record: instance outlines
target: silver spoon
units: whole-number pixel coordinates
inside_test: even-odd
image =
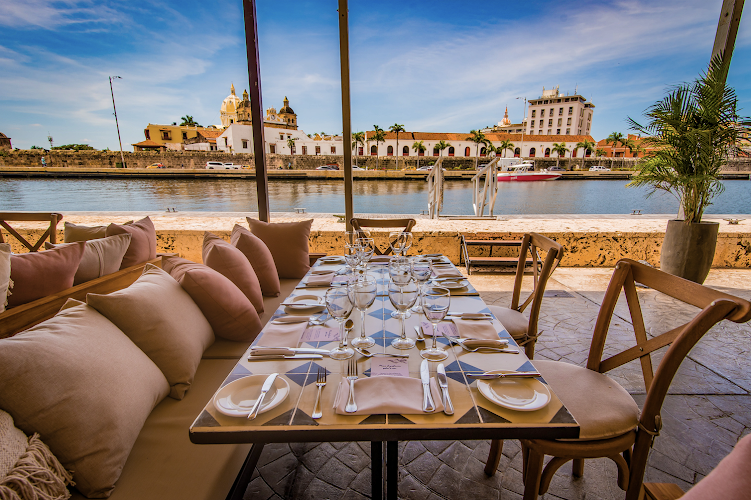
[[[343,346],[347,346],[348,345],[348,341],[347,340],[354,326],[354,323],[352,319],[348,319],[345,323],[344,325],[345,329],[345,337],[343,342]]]
[[[416,326],[414,327],[416,332],[417,338],[416,340],[419,342],[424,342],[425,339],[421,329],[419,326]]]

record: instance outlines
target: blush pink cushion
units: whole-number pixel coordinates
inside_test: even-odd
[[[10,277],[13,284],[8,297],[8,306],[12,307],[27,303],[59,292],[72,287],[75,275],[84,253],[85,245],[84,241],[61,247],[43,251],[15,255],[11,255],[11,272]]]
[[[751,436],[747,435],[736,444],[732,452],[719,463],[716,468],[694,486],[681,498],[688,500],[740,499],[747,498],[751,489]]]
[[[196,263],[179,257],[170,257],[163,260],[163,269],[173,277],[191,297],[207,319],[213,330],[215,335],[232,341],[253,341],[262,328],[261,321],[255,307],[236,285],[223,275],[205,265]]]
[[[239,225],[235,225],[232,231],[231,238],[231,243],[244,254],[245,258],[250,262],[258,278],[263,295],[273,297],[280,295],[280,282],[273,256],[264,242],[248,230]]]
[[[123,258],[120,269],[124,269],[150,260],[156,258],[156,235],[154,226],[149,217],[147,217],[131,224],[118,225],[116,224],[110,224],[106,230],[106,236],[129,233],[131,237],[130,245]]]
[[[309,239],[312,220],[286,223],[268,223],[252,219],[246,218],[252,233],[262,240],[268,248],[274,260],[279,278],[292,278],[299,279],[303,278],[310,268],[309,261]]]
[[[226,277],[240,289],[255,307],[259,314],[264,311],[261,287],[253,267],[243,253],[226,241],[210,232],[205,232],[204,237],[202,256],[204,264]]]

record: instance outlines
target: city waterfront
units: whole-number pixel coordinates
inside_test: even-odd
[[[174,208],[180,211],[249,212],[257,210],[256,181],[244,179],[108,179],[0,179],[0,211],[153,211]],[[678,204],[674,197],[661,193],[648,197],[644,188],[626,188],[627,180],[583,180],[574,182],[555,181],[531,183],[510,183],[500,186],[494,213],[498,215],[541,214],[629,214],[635,209],[645,214],[677,214]],[[401,214],[418,214],[427,209],[427,183],[416,181],[360,181],[354,183],[354,208],[356,213]],[[344,186],[342,181],[271,180],[269,184],[269,196],[272,212],[292,212],[300,206],[312,213],[344,213]],[[751,182],[739,180],[728,180],[723,182],[726,189],[707,210],[707,214],[751,214]],[[445,182],[443,207],[441,213],[445,215],[472,215],[472,184],[468,181]]]

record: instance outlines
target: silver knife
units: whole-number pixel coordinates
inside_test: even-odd
[[[278,374],[279,373],[273,373],[267,377],[262,386],[261,393],[259,397],[248,416],[248,419],[251,420],[255,419],[267,392],[271,389]]]
[[[470,377],[485,380],[495,379],[502,378],[522,378],[539,377],[542,375],[538,372],[510,372],[508,373],[496,373],[466,374]]]
[[[304,347],[298,348],[274,347],[255,346],[251,347],[251,351],[266,349],[279,349],[280,354],[286,354],[282,351],[290,351],[295,354],[326,354],[330,353],[330,349],[310,348]]]
[[[430,375],[428,361],[424,359],[421,364],[421,368],[420,370],[421,376],[421,380],[423,387],[424,394],[423,409],[424,412],[433,412],[435,409],[435,405],[432,398],[430,387]]]
[[[273,354],[275,355],[251,355],[247,357],[247,361],[272,360],[303,360],[308,359],[319,360],[323,358],[323,356],[319,354],[296,354],[291,356],[279,355]]]
[[[447,415],[453,415],[454,411],[453,404],[452,404],[448,390],[447,375],[446,377],[445,369],[443,363],[440,363],[437,367],[437,378],[439,385],[442,390],[442,398],[444,406],[444,413]]]

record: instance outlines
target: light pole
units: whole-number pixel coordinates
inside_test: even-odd
[[[119,76],[109,76],[109,80],[111,91],[113,106],[114,113],[118,135],[118,139],[120,148],[121,156],[121,160],[123,168],[126,168],[122,146],[118,120],[117,117],[116,109],[113,90],[112,82],[113,78],[120,79],[122,78]]]
[[[520,151],[520,161],[523,162],[523,149],[524,137],[524,133],[526,126],[524,122],[525,122],[527,107],[526,105],[527,101],[526,97],[516,97],[517,101],[519,99],[523,99],[524,101],[523,115],[522,126],[522,137]]]

